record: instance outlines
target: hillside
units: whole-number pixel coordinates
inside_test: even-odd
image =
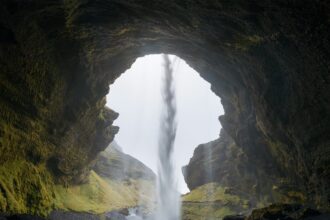
[[[96,160],[88,179],[87,183],[80,185],[65,187],[58,185],[55,186],[56,201],[55,205],[58,209],[68,211],[87,212],[97,214],[99,214],[115,210],[119,210],[140,205],[151,207],[152,203],[155,175],[152,170],[136,159],[122,152],[116,143],[114,141],[106,150],[100,153]]]

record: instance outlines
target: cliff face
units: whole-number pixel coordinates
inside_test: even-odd
[[[226,189],[225,194],[229,196],[235,196],[241,200],[248,200],[248,207],[240,206],[236,208],[236,213],[247,213],[253,208],[263,207],[272,203],[280,202],[285,203],[298,203],[300,204],[309,203],[302,184],[293,177],[286,176],[278,172],[279,167],[274,167],[272,171],[273,164],[269,155],[258,155],[259,151],[254,154],[259,157],[265,157],[264,160],[270,163],[261,164],[254,161],[245,153],[243,149],[237,146],[232,138],[222,129],[219,139],[213,141],[208,143],[199,145],[195,150],[192,158],[187,166],[183,167],[183,173],[188,186],[193,191],[189,194],[192,194],[201,187],[206,186],[211,183],[215,183]],[[283,157],[290,157],[284,151]],[[280,167],[282,161],[278,162]]]
[[[140,56],[153,53],[171,53],[181,57],[211,83],[213,91],[221,98],[225,113],[220,119],[223,128],[234,142],[235,148],[241,155],[231,155],[236,160],[248,161],[252,176],[269,175],[288,181],[287,185],[295,185],[302,189],[307,202],[328,207],[330,192],[330,156],[329,116],[330,104],[330,83],[329,64],[330,34],[329,1],[272,0],[262,1],[237,0],[233,1],[201,0],[192,1],[188,0],[152,1],[141,0],[123,1],[108,0],[96,1],[92,0],[36,1],[2,0],[0,6],[0,104],[0,166],[8,168],[1,170],[1,176],[5,175],[15,162],[27,162],[33,167],[44,167],[57,182],[70,184],[86,182],[90,167],[98,153],[110,143],[118,129],[111,124],[118,114],[104,107],[109,85]],[[0,183],[0,200],[7,201],[12,193],[9,188],[15,189],[14,181]],[[32,175],[25,179],[18,171],[14,179],[28,181],[36,189],[45,186],[33,180]],[[246,178],[251,178],[251,174],[245,174]],[[193,187],[200,184],[188,183]]]

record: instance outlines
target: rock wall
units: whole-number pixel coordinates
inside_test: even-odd
[[[277,178],[284,178],[303,189],[306,199],[311,203],[328,207],[330,194],[330,158],[329,113],[330,103],[329,44],[330,34],[329,2],[320,0],[268,0],[264,1],[246,0],[223,1],[219,0],[179,0],[159,1],[135,0],[127,1],[105,0],[51,0],[37,1],[1,0],[0,9],[0,104],[0,166],[8,166],[9,162],[26,160],[36,165],[44,164],[58,182],[70,184],[85,182],[89,166],[100,152],[111,142],[118,129],[111,125],[117,114],[105,107],[105,96],[111,83],[134,62],[137,57],[153,53],[171,53],[181,57],[211,83],[213,91],[220,97],[226,114],[220,118],[223,128],[251,164],[263,173],[268,173]],[[1,187],[1,196],[6,199],[6,188]]]
[[[264,157],[265,163],[259,163],[249,156],[242,148],[237,146],[232,138],[222,129],[219,139],[213,141],[208,143],[199,145],[195,150],[189,164],[182,168],[183,173],[188,186],[192,191],[193,194],[196,189],[209,183],[216,183],[225,188],[225,194],[229,196],[233,195],[243,200],[249,201],[249,207],[236,212],[239,213],[254,208],[258,208],[266,206],[272,203],[280,202],[285,203],[295,203],[304,204],[309,202],[304,191],[303,184],[297,181],[296,176],[287,176],[279,171],[281,163],[276,167],[270,156],[263,154],[257,155],[261,152],[255,152],[255,156],[260,158]],[[288,157],[290,155],[283,155]]]

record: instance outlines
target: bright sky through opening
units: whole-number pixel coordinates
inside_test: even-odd
[[[149,55],[137,59],[135,63],[110,86],[110,92],[107,97],[107,106],[119,113],[119,117],[114,123],[120,127],[119,133],[115,137],[116,142],[122,147],[124,152],[133,156],[145,164],[157,174],[157,157],[158,135],[161,106],[161,84],[163,69],[163,59],[161,55]],[[177,99],[177,121],[178,125],[174,153],[176,165],[175,167],[178,179],[178,189],[181,193],[185,193],[189,191],[183,178],[181,168],[188,163],[193,154],[194,149],[201,143],[205,143],[218,138],[220,130],[220,124],[218,120],[218,116],[224,113],[219,99],[210,89],[210,84],[200,77],[198,73],[190,67],[182,60],[178,58],[174,67],[174,71]],[[170,56],[173,61],[175,56]]]

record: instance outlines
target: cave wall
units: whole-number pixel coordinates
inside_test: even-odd
[[[246,151],[236,144],[236,142],[230,137],[226,131],[222,129],[219,138],[213,141],[204,144],[200,144],[195,150],[193,155],[188,164],[182,168],[183,173],[186,183],[193,193],[201,187],[206,187],[210,184],[219,184],[228,196],[238,196],[239,201],[245,200],[248,201],[248,208],[241,207],[236,213],[243,213],[256,208],[261,208],[276,203],[302,204],[315,206],[315,203],[308,201],[304,186],[296,175],[291,176],[284,172],[280,172],[282,163],[279,160],[279,165],[276,164],[271,156],[257,150],[254,156],[250,156]],[[282,151],[282,155],[275,154],[273,157],[279,157],[283,156],[290,157],[288,153]],[[264,157],[264,161],[254,159]],[[291,170],[285,170],[288,172],[294,172]]]
[[[329,49],[330,7],[329,1],[273,0],[262,1],[184,0],[155,1],[139,0],[122,1],[110,0],[51,0],[37,1],[0,0],[0,65],[1,69],[0,118],[0,163],[3,167],[11,161],[25,160],[35,165],[44,164],[57,182],[69,184],[84,182],[89,169],[89,165],[100,151],[104,149],[119,130],[112,123],[118,115],[105,107],[105,96],[111,83],[134,62],[137,57],[154,53],[170,53],[181,57],[211,83],[213,91],[221,98],[225,113],[220,119],[221,125],[237,146],[257,169],[270,174],[274,178],[284,178],[303,189],[308,202],[328,207],[329,203],[330,155],[329,117],[330,99]],[[6,187],[2,186],[2,196],[6,199]]]

